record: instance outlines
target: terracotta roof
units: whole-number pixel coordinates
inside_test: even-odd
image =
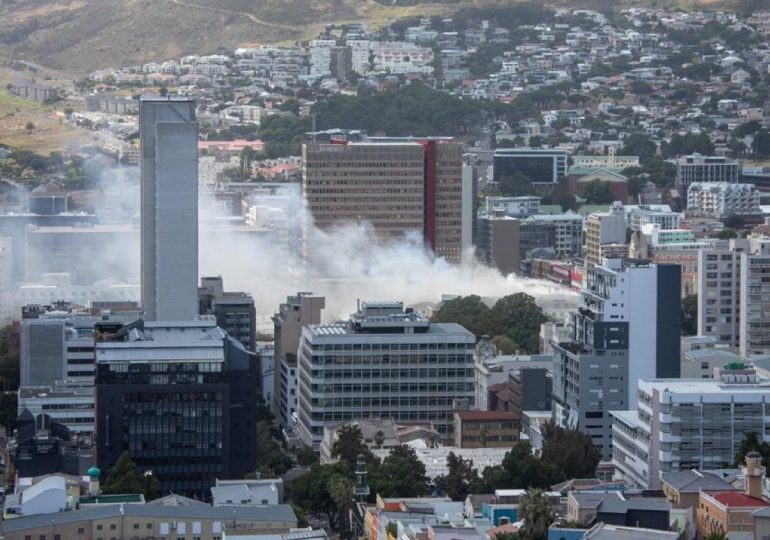
[[[509,420],[519,420],[520,416],[516,413],[507,411],[456,411],[456,413],[462,421]]]
[[[744,493],[735,491],[721,491],[717,492],[707,492],[707,494],[726,507],[768,507],[770,504],[765,500],[750,496]]]

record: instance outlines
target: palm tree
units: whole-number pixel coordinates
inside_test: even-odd
[[[347,533],[347,526],[346,519],[348,510],[353,503],[354,495],[354,484],[348,477],[337,475],[329,479],[327,488],[337,510],[337,521],[341,537],[346,537]]]
[[[727,536],[726,533],[722,532],[712,532],[705,536],[704,540],[727,540]]]
[[[547,538],[549,526],[555,519],[550,502],[545,492],[539,489],[529,489],[522,497],[518,506],[518,515],[519,519],[524,521],[524,529],[528,536],[534,540],[539,540]]]

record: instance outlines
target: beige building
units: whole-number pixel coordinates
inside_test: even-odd
[[[365,140],[361,142],[327,143],[310,142],[303,145],[303,192],[316,226],[324,231],[346,222],[370,222],[377,239],[384,241],[400,239],[407,234],[416,232],[422,235],[426,244],[435,254],[453,262],[459,262],[462,253],[463,209],[463,178],[462,145],[447,139],[409,139]],[[309,246],[313,238],[306,238]]]
[[[601,264],[603,257],[616,255],[619,246],[627,252],[627,247],[622,247],[626,242],[626,225],[623,207],[616,203],[609,212],[599,212],[590,214],[586,219],[586,265],[592,266]]]
[[[281,536],[297,526],[297,519],[289,505],[255,507],[234,506],[230,507],[213,507],[202,503],[185,506],[169,506],[150,504],[119,504],[47,514],[35,515],[4,521],[2,527],[4,540],[29,540],[33,539],[66,540],[96,540],[165,538],[169,539],[196,538],[203,540],[221,540],[224,536],[256,534]]]

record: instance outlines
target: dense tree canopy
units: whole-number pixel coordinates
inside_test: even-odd
[[[540,307],[536,305],[534,298],[524,293],[518,293],[500,298],[491,308],[487,307],[478,295],[455,298],[444,303],[434,314],[432,320],[436,322],[456,322],[476,335],[477,339],[483,335],[496,336],[506,336],[521,350],[533,353],[539,352],[539,335],[540,325],[548,320]]]
[[[102,491],[104,494],[143,494],[146,500],[151,500],[158,497],[160,490],[160,484],[157,478],[149,472],[146,474],[141,474],[137,469],[136,465],[131,459],[128,452],[124,452],[108,472]]]
[[[480,488],[480,479],[477,470],[473,468],[473,464],[471,460],[466,460],[452,452],[450,452],[447,458],[447,466],[448,470],[447,474],[439,476],[435,481],[438,489],[449,497],[454,501],[463,501],[469,493],[476,493]]]
[[[591,437],[578,430],[564,428],[550,422],[543,425],[542,431],[543,437],[543,444],[541,457],[543,461],[558,467],[566,478],[594,478],[596,468],[600,460],[600,453],[594,445]]]
[[[681,322],[680,326],[682,335],[688,336],[697,335],[697,318],[698,296],[695,294],[686,295],[682,300],[681,309]]]
[[[746,455],[753,450],[759,452],[762,457],[762,461],[764,465],[770,464],[770,444],[766,442],[760,442],[757,433],[753,432],[746,433],[736,454],[733,463],[733,467],[740,467],[744,465]]]

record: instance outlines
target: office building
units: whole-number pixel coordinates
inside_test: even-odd
[[[737,161],[726,157],[704,156],[696,153],[688,156],[683,156],[677,159],[677,167],[675,183],[686,208],[688,191],[690,184],[698,182],[714,182],[737,183],[739,178],[739,165]]]
[[[762,212],[760,208],[760,192],[756,190],[752,184],[719,182],[696,182],[691,184],[688,189],[687,212],[694,216],[724,219],[730,216],[761,216]]]
[[[679,229],[669,230],[662,230],[656,225],[644,225],[642,230],[633,234],[629,251],[630,257],[648,259],[657,264],[678,264],[682,269],[682,297],[692,294],[697,294],[698,288],[698,258],[699,250],[708,246],[707,242],[697,241],[692,231]]]
[[[509,197],[503,197],[495,196],[486,198],[485,206],[487,215],[504,215],[517,218],[524,218],[535,215],[540,214],[540,197],[527,195],[529,196]]]
[[[552,407],[554,421],[562,426],[580,429],[591,437],[605,461],[612,458],[610,410],[630,409],[636,404],[635,381],[645,377],[678,377],[680,366],[680,267],[673,265],[657,265],[647,262],[607,259],[604,266],[590,267],[581,295],[581,303],[578,309],[570,314],[570,337],[552,345],[554,358]]]
[[[216,479],[242,478],[256,468],[256,410],[258,398],[258,358],[217,326],[214,321],[205,319],[171,323],[138,321],[129,325],[97,324],[96,429],[97,464],[103,470],[107,470],[127,451],[141,472],[151,471],[160,481],[162,492],[206,498]]]
[[[763,421],[770,413],[770,383],[757,378],[755,373],[740,366],[726,366],[715,379],[639,379],[637,410],[613,411],[613,462],[617,478],[626,480],[642,488],[660,489],[662,475],[689,469],[712,470],[730,467],[745,435],[750,432],[756,433],[760,442],[770,440],[770,432]]]
[[[520,238],[520,232],[521,220],[503,215],[487,215],[479,218],[477,248],[479,259],[483,261],[488,265],[499,270],[504,276],[513,273],[518,273],[521,259]]]
[[[739,347],[742,355],[746,356],[770,352],[770,335],[765,306],[770,296],[770,285],[763,280],[770,269],[770,240],[762,237],[748,240],[737,239],[729,240],[709,240],[709,247],[699,251],[698,268],[698,334],[705,336],[711,336],[734,347]]]
[[[473,217],[462,213],[472,211],[472,205],[462,201],[473,197],[473,174],[463,172],[462,145],[445,138],[367,138],[363,136],[358,141],[350,140],[338,142],[309,142],[303,145],[303,192],[316,227],[324,231],[346,222],[370,222],[377,240],[392,241],[416,232],[421,235],[426,246],[437,256],[452,262],[460,262],[463,246],[463,225],[468,237]],[[312,253],[312,246],[308,245],[308,252]]]
[[[577,257],[581,255],[583,250],[583,227],[584,221],[582,216],[572,211],[568,211],[562,214],[540,214],[529,218],[526,223],[535,223],[545,226],[554,226],[555,238],[553,247],[558,258],[566,258]]]
[[[424,317],[410,310],[405,310],[401,302],[364,302],[347,322],[327,325],[310,325],[303,328],[298,355],[299,434],[305,444],[320,445],[324,427],[333,423],[372,416],[393,418],[397,422],[431,422],[443,438],[452,439],[452,411],[461,404],[473,409],[475,393],[474,358],[475,336],[460,325],[448,323],[432,323]]]
[[[321,312],[325,307],[325,298],[308,292],[299,292],[295,295],[287,297],[286,303],[281,304],[277,313],[273,316],[274,330],[274,386],[273,393],[274,411],[277,423],[284,428],[291,428],[294,423],[294,419],[297,408],[297,366],[298,350],[303,326],[321,324]]]
[[[55,421],[64,425],[73,433],[92,433],[94,429],[94,378],[95,372],[94,327],[97,322],[114,321],[127,322],[135,320],[138,316],[139,310],[136,304],[112,311],[101,310],[97,308],[88,309],[61,302],[50,306],[30,305],[22,309],[20,348],[20,383],[18,403],[18,411],[29,410],[35,416],[45,413]]]
[[[609,212],[600,212],[589,214],[586,220],[586,264],[589,266],[601,264],[603,258],[607,257],[613,249],[626,243],[626,221],[623,206],[615,203]]]
[[[770,353],[770,319],[768,315],[768,305],[770,305],[770,249],[770,238],[751,239],[748,252],[741,253],[740,273],[739,282],[740,286],[739,313],[739,347],[741,355],[746,358],[754,355]]]
[[[741,268],[741,256],[749,247],[748,241],[739,239],[731,240],[707,240],[707,247],[698,250],[698,336],[710,336],[733,347],[739,347],[739,331],[741,286],[740,282]]]
[[[199,315],[214,315],[218,326],[240,342],[247,350],[254,351],[256,344],[256,312],[253,298],[247,292],[225,292],[221,275],[212,277],[201,277],[200,286],[198,290],[199,310]]]
[[[554,184],[567,174],[567,155],[565,149],[555,148],[551,149],[531,148],[502,148],[494,151],[494,170],[493,177],[495,182],[499,182],[502,178],[511,177],[518,173],[522,173],[534,184]]]
[[[147,320],[189,320],[197,316],[198,250],[198,231],[197,154],[198,128],[195,117],[195,102],[187,98],[163,96],[143,96],[140,101],[139,124],[140,135],[141,211],[141,268],[142,304]]]
[[[646,205],[639,206],[626,207],[628,227],[633,231],[637,231],[642,230],[644,226],[652,224],[657,226],[661,230],[670,230],[679,228],[684,214],[673,212],[670,209],[656,208]]]

